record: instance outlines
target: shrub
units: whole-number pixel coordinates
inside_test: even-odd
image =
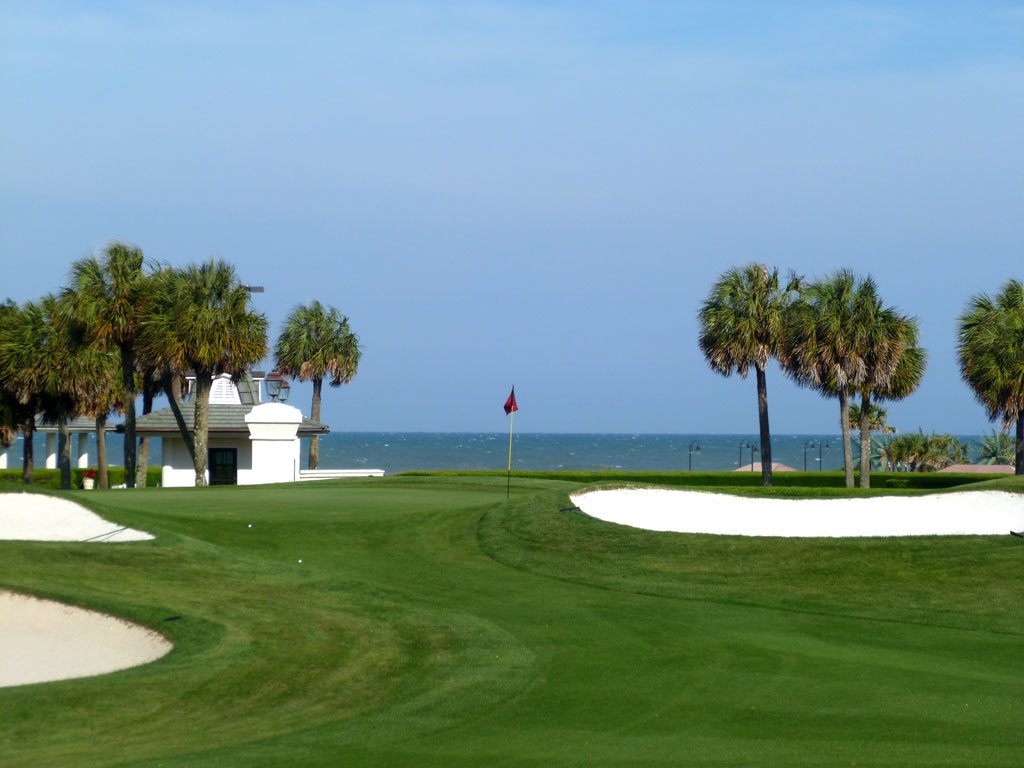
[[[60,469],[35,468],[33,486],[41,488],[60,489]],[[9,468],[0,471],[0,482],[22,484],[22,468]],[[108,480],[110,487],[125,483],[125,475],[124,468],[120,466],[110,466],[108,470]],[[95,478],[96,470],[91,468],[87,469],[72,468],[72,487],[78,489],[83,487],[82,479],[90,471]],[[147,487],[156,487],[161,481],[162,468],[158,466],[147,468]]]

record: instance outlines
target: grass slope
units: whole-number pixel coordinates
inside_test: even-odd
[[[755,539],[654,533],[603,523],[566,509],[578,478],[519,477],[506,504],[504,477],[441,475],[279,486],[70,493],[109,519],[158,534],[156,541],[113,545],[0,542],[0,585],[116,613],[159,629],[176,642],[173,653],[151,665],[93,678],[0,690],[0,766],[546,766],[911,765],[1020,766],[1023,761],[1024,612],[1018,594],[1024,571],[1024,543],[1010,536],[842,540]],[[969,487],[1024,490],[1019,479],[1005,478]]]

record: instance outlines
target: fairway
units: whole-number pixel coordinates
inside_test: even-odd
[[[111,613],[164,632],[175,648],[157,662],[104,676],[0,689],[0,766],[49,766],[1007,766],[1024,765],[1024,604],[1024,540],[1006,535],[843,539],[780,539],[651,532],[599,521],[571,509],[570,494],[588,485],[565,476],[516,477],[507,503],[504,476],[450,474],[263,486],[66,493],[108,520],[154,534],[154,541],[102,544],[0,541],[0,586]],[[977,483],[978,488],[1024,491],[1018,478]]]

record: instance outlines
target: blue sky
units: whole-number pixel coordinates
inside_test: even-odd
[[[754,381],[713,375],[697,350],[697,308],[720,272],[755,259],[812,277],[846,266],[875,277],[886,301],[919,318],[931,362],[918,394],[888,410],[898,428],[980,433],[991,427],[956,372],[954,322],[969,296],[1024,277],[1024,3],[616,2],[91,3],[1,2],[0,10],[0,295],[24,301],[59,287],[71,262],[114,238],[137,243],[151,259],[179,265],[213,255],[234,262],[246,281],[267,286],[256,302],[277,331],[291,305],[316,298],[347,313],[365,349],[355,382],[325,395],[324,418],[334,430],[504,430],[508,424],[501,407],[513,383],[521,405],[516,429],[561,432],[757,432]],[[837,406],[791,384],[774,367],[768,375],[772,431],[791,434],[837,430]],[[296,386],[293,402],[308,411],[308,388]]]

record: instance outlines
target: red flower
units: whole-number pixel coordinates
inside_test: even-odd
[[[82,474],[83,478],[87,478],[94,479],[97,473],[95,469],[85,469]]]

